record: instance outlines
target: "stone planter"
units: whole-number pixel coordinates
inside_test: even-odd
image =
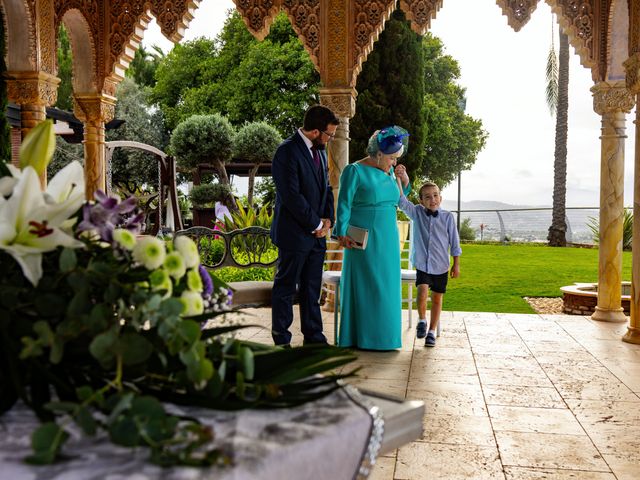
[[[560,287],[563,294],[563,310],[565,314],[585,315],[589,316],[594,312],[597,305],[597,283],[577,283],[570,286]],[[630,315],[630,282],[622,282],[622,292],[621,305],[624,311],[625,315]]]

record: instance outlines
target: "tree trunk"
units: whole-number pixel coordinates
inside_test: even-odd
[[[559,59],[558,82],[558,101],[556,115],[555,149],[554,158],[554,183],[553,198],[552,221],[549,230],[548,240],[550,246],[566,246],[566,187],[567,165],[568,109],[569,61],[569,46],[568,37],[559,28]]]
[[[230,187],[230,184],[224,163],[224,162],[215,159],[214,164],[219,178],[219,182]],[[225,202],[224,202],[229,210],[234,211],[238,210],[235,199],[230,190]]]
[[[254,187],[255,177],[257,173],[259,168],[259,164],[255,164],[255,166],[249,171],[248,186],[248,204],[251,208],[253,205],[253,199]]]

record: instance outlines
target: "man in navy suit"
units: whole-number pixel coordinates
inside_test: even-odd
[[[328,175],[327,157],[325,147],[334,136],[340,122],[333,112],[325,106],[315,105],[307,109],[302,127],[278,147],[272,162],[272,174],[276,188],[276,199],[273,223],[271,229],[271,239],[279,250],[276,274],[272,294],[272,335],[275,345],[290,347],[291,335],[289,329],[293,321],[293,298],[298,291],[302,332],[304,336],[304,344],[327,343],[323,330],[319,301],[322,279],[323,265],[326,249],[326,236],[334,221],[334,198]]]

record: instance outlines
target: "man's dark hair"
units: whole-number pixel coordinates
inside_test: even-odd
[[[316,130],[325,131],[329,124],[336,125],[341,123],[331,109],[323,105],[313,105],[305,113],[303,124],[303,130],[308,131],[318,129]]]

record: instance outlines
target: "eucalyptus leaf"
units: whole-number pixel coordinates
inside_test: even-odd
[[[89,409],[85,406],[80,406],[75,416],[73,417],[78,426],[82,429],[85,434],[93,436],[96,432],[97,428],[97,424],[92,414]]]
[[[27,462],[36,464],[51,463],[55,460],[64,442],[69,438],[69,434],[54,422],[48,422],[43,424],[34,431],[31,438],[31,446],[35,454],[27,458]]]
[[[139,333],[125,333],[117,340],[116,351],[122,356],[124,365],[133,365],[141,363],[147,360],[153,352],[153,345]]]
[[[77,264],[77,256],[75,250],[70,248],[64,248],[61,253],[59,259],[59,267],[62,272],[66,273],[71,271],[76,268]]]

